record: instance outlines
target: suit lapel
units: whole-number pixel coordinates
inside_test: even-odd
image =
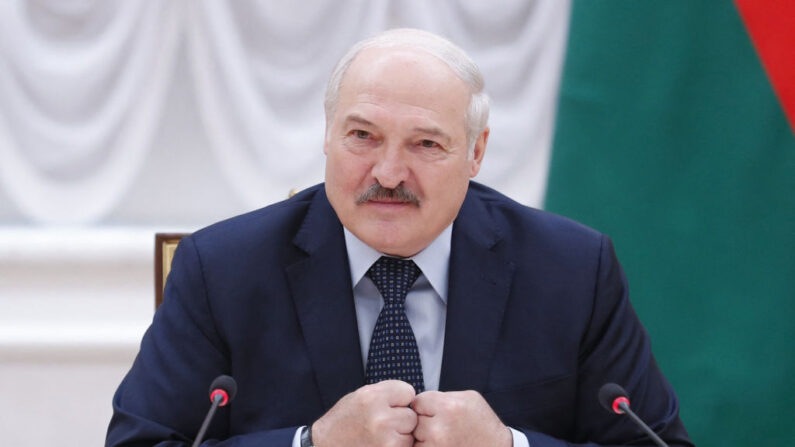
[[[326,197],[325,190],[321,189],[315,197],[293,242],[307,255],[302,259],[286,267],[286,271],[301,328],[326,411],[344,395],[364,385],[364,376],[347,254],[342,227]]]
[[[445,391],[469,389],[485,392],[510,289],[514,264],[499,253],[499,244],[504,242],[499,232],[489,218],[489,214],[479,199],[475,198],[470,190],[454,224],[451,247],[450,270],[444,350],[439,390]]]

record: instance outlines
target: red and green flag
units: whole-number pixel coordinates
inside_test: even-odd
[[[611,235],[629,277],[632,301],[651,335],[659,364],[681,396],[681,415],[698,446],[794,445],[795,425],[790,421],[795,400],[795,115],[795,0],[692,1],[574,0],[545,205],[545,209],[569,216]]]

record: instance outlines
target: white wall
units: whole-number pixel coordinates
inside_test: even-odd
[[[0,380],[4,405],[0,409],[0,430],[4,435],[3,445],[28,446],[59,445],[101,445],[111,413],[110,397],[134,358],[140,338],[151,320],[154,305],[152,279],[153,240],[151,231],[140,229],[75,229],[5,228],[0,234]]]

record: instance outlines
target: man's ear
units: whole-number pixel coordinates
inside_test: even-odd
[[[329,132],[330,130],[328,120],[326,123],[325,135],[324,138],[323,151],[326,156],[328,154],[329,136]]]
[[[486,127],[476,140],[472,158],[470,168],[470,178],[475,177],[478,173],[480,169],[483,158],[485,154],[488,139],[490,131],[490,127]]]

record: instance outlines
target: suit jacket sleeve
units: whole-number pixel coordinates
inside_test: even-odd
[[[113,399],[113,415],[106,438],[106,446],[131,445],[182,446],[191,444],[209,407],[208,388],[213,379],[221,374],[230,374],[229,350],[217,331],[206,290],[200,258],[192,237],[187,237],[181,242],[174,259],[165,292],[164,302],[156,313],[153,323],[144,336],[140,351],[131,369],[121,384]],[[230,424],[230,411],[234,411],[232,406],[219,408],[207,433],[205,445],[229,446],[268,445],[290,447],[297,426],[235,435]]]
[[[598,390],[604,383],[611,382],[621,384],[627,391],[633,402],[632,408],[657,434],[671,446],[693,446],[678,416],[678,402],[675,394],[657,366],[652,353],[648,335],[638,319],[630,303],[626,278],[616,258],[612,244],[606,236],[602,236],[596,283],[594,289],[590,321],[580,345],[575,414],[576,437],[579,443],[573,444],[533,430],[523,430],[531,447],[552,447],[578,445],[586,446],[633,445],[654,445],[628,417],[613,414],[602,408],[597,399]]]

